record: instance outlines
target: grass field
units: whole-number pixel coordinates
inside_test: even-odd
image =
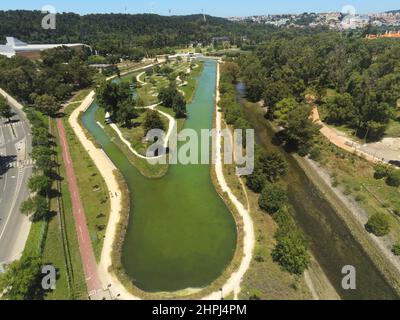
[[[124,136],[131,144],[132,148],[142,155],[145,155],[148,148],[150,145],[142,140],[145,136],[145,131],[143,127],[143,123],[144,123],[147,112],[145,111],[140,113],[138,118],[134,119],[132,122],[132,127],[129,128],[120,126],[120,129]],[[162,121],[164,126],[165,132],[167,132],[169,126],[169,122],[167,118],[162,115],[159,115]]]
[[[59,184],[58,188],[60,189],[61,193],[60,197],[52,199],[51,204],[51,210],[59,213],[51,219],[48,225],[47,236],[44,246],[43,259],[45,263],[50,262],[56,267],[58,274],[56,289],[47,295],[46,299],[50,300],[71,299],[86,299],[87,297],[85,281],[75,226],[75,222],[72,211],[71,200],[66,180],[62,179]],[[60,177],[66,177],[65,170],[61,155],[61,149],[58,142],[56,150],[58,155],[59,173]],[[55,121],[52,121],[52,132],[55,134],[58,141],[57,131]]]
[[[343,151],[334,146],[330,145],[328,141],[322,140],[320,144],[322,152],[320,162],[324,168],[328,170],[331,176],[333,186],[337,186],[341,188],[344,194],[353,198],[366,213],[370,216],[378,212],[382,212],[390,218],[392,227],[392,231],[390,235],[394,242],[400,242],[400,220],[393,212],[395,209],[400,210],[400,189],[388,186],[384,180],[376,180],[374,177],[374,166],[368,162],[358,157]]]

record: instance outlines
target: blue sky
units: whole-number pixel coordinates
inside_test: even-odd
[[[204,12],[211,15],[224,17],[231,16],[243,16],[260,14],[277,13],[317,12],[340,11],[346,5],[353,5],[359,13],[378,12],[386,11],[396,9],[400,9],[400,1],[396,0],[312,0],[246,0],[239,1],[237,0],[144,0],[140,1],[136,0],[2,0],[0,3],[0,10],[17,9],[39,10],[46,5],[51,5],[55,7],[58,12],[76,12],[82,14],[112,12],[119,13],[123,12],[132,13],[156,13],[164,15],[169,15],[169,10],[176,15],[196,13],[200,13],[204,7]]]

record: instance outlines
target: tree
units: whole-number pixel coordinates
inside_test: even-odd
[[[286,98],[280,101],[274,106],[269,107],[268,110],[267,117],[272,120],[275,119],[277,120],[279,125],[283,126],[285,125],[287,121],[288,113],[300,105],[299,104],[293,97],[290,98]]]
[[[43,298],[43,291],[40,285],[41,277],[41,268],[42,264],[40,258],[35,256],[24,256],[19,260],[14,262],[7,266],[5,274],[0,274],[0,292],[2,292],[3,299],[12,300],[34,300]]]
[[[165,130],[164,125],[158,112],[153,110],[148,110],[146,113],[145,119],[143,123],[144,133],[145,131],[145,137],[149,131],[154,129]]]
[[[135,101],[130,100],[126,100],[121,102],[118,104],[118,110],[116,114],[116,119],[118,123],[122,123],[125,127],[130,127],[131,125],[131,120],[137,118],[138,114],[135,107]]]
[[[172,108],[174,104],[174,99],[177,94],[178,93],[179,93],[174,85],[171,84],[167,87],[165,87],[160,90],[159,95],[159,99],[165,107],[170,108]]]
[[[42,146],[46,147],[50,147],[52,143],[52,138],[50,134],[49,133],[47,128],[34,126],[32,129],[32,143],[33,147]]]
[[[5,118],[10,122],[10,119],[13,117],[14,113],[13,113],[11,108],[5,99],[0,96],[0,117]]]
[[[273,215],[281,209],[286,205],[288,200],[287,197],[286,190],[279,186],[275,184],[269,183],[267,182],[264,187],[261,193],[259,200],[259,205],[261,209],[272,215]]]
[[[284,159],[279,153],[275,152],[265,152],[260,156],[259,160],[259,164],[262,171],[265,177],[268,181],[273,182],[277,181],[280,177],[285,175],[287,171],[287,165]]]
[[[185,118],[187,115],[186,102],[184,97],[178,92],[179,93],[175,95],[173,99],[173,109],[175,113],[175,117],[179,119],[180,118]]]
[[[46,195],[50,190],[52,185],[52,180],[48,177],[44,175],[35,175],[30,178],[28,182],[28,186],[29,190],[33,193],[38,193],[42,195]]]
[[[36,195],[36,196],[30,198],[21,204],[21,209],[20,209],[22,213],[30,217],[32,221],[38,221],[46,219],[48,216],[49,211],[48,206],[47,199],[44,197],[40,195]]]
[[[40,145],[33,148],[32,153],[32,159],[35,160],[35,167],[40,170],[44,172],[48,172],[52,170],[54,168],[55,164],[55,163],[52,157],[54,155],[54,151],[52,151],[49,147]]]
[[[35,100],[35,104],[40,111],[50,116],[55,116],[59,110],[59,106],[55,97],[51,95],[45,94],[41,95],[36,96]]]
[[[247,176],[246,179],[246,184],[252,191],[256,193],[260,193],[263,189],[265,185],[266,182],[265,177],[262,171],[263,170],[255,170],[252,174]]]
[[[371,233],[378,237],[382,237],[390,233],[391,227],[389,219],[386,214],[380,213],[376,213],[378,214],[375,214],[371,217],[366,225],[366,230]]]
[[[112,119],[118,119],[118,111],[122,105],[125,112],[127,110],[129,102],[134,105],[132,94],[129,83],[103,82],[97,90],[97,97],[100,107],[104,108],[106,112],[110,112]],[[124,121],[127,119],[125,117]]]
[[[237,63],[231,62],[228,61],[221,65],[221,74],[224,74],[230,78],[229,81],[229,82],[234,84],[236,83],[240,73],[240,69]]]
[[[325,120],[329,123],[344,124],[349,124],[353,122],[355,117],[355,110],[352,97],[349,93],[341,94],[336,93],[336,94],[324,98],[322,106],[326,111],[327,115]]]
[[[310,149],[312,146],[317,135],[319,134],[320,126],[313,122],[313,121],[310,117],[311,107],[304,105],[300,105],[293,110],[288,113],[288,119],[283,131],[278,134],[278,137],[284,142],[287,149],[297,151],[300,155],[304,156],[308,154]]]
[[[186,117],[186,103],[185,99],[181,93],[177,90],[176,85],[174,82],[170,82],[169,86],[161,89],[159,95],[159,99],[165,107],[174,109],[175,114],[176,118],[181,118]]]
[[[389,171],[387,179],[387,183],[389,186],[396,187],[400,187],[400,170],[393,169]]]
[[[281,265],[283,269],[293,274],[298,275],[302,275],[305,270],[307,269],[310,262],[310,258],[307,247],[307,241],[301,233],[297,232],[293,232],[280,235],[277,240],[278,242],[272,253],[273,260]]]

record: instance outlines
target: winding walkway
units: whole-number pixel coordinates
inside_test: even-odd
[[[165,117],[169,120],[169,128],[164,140],[164,144],[163,146],[165,150],[166,150],[169,144],[169,141],[175,128],[177,123],[175,119],[175,118],[164,112],[157,109],[155,108],[161,104],[159,103],[153,105],[141,108],[137,108],[139,109],[143,109],[154,110],[156,111]],[[162,155],[157,157],[148,157],[143,155],[138,152],[133,148],[131,143],[123,136],[123,134],[119,128],[116,123],[111,123],[110,126],[118,135],[121,140],[129,149],[133,154],[139,158],[146,160],[156,160],[161,158],[165,156],[166,155]]]
[[[217,80],[216,101],[215,106],[216,117],[217,143],[216,142],[217,150],[215,170],[218,182],[223,192],[226,193],[229,198],[236,208],[243,221],[244,236],[243,243],[243,258],[237,271],[232,273],[230,277],[224,285],[222,289],[223,289],[224,296],[234,293],[234,298],[236,299],[241,290],[241,283],[245,274],[249,268],[251,263],[255,244],[254,225],[248,209],[246,209],[233,193],[226,182],[223,172],[222,149],[222,137],[221,133],[222,129],[222,114],[218,110],[218,103],[220,99],[219,87],[220,73],[220,64],[218,64],[217,75]],[[211,294],[205,297],[204,300],[220,300],[221,296],[221,292],[219,291]]]

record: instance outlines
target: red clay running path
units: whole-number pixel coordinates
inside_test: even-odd
[[[62,151],[62,155],[66,170],[66,176],[71,197],[72,203],[72,207],[78,239],[81,258],[82,260],[84,273],[89,297],[98,295],[99,293],[103,291],[100,279],[98,274],[96,261],[89,233],[87,225],[86,218],[80,196],[76,178],[66,138],[65,130],[62,118],[57,118],[57,125]]]

